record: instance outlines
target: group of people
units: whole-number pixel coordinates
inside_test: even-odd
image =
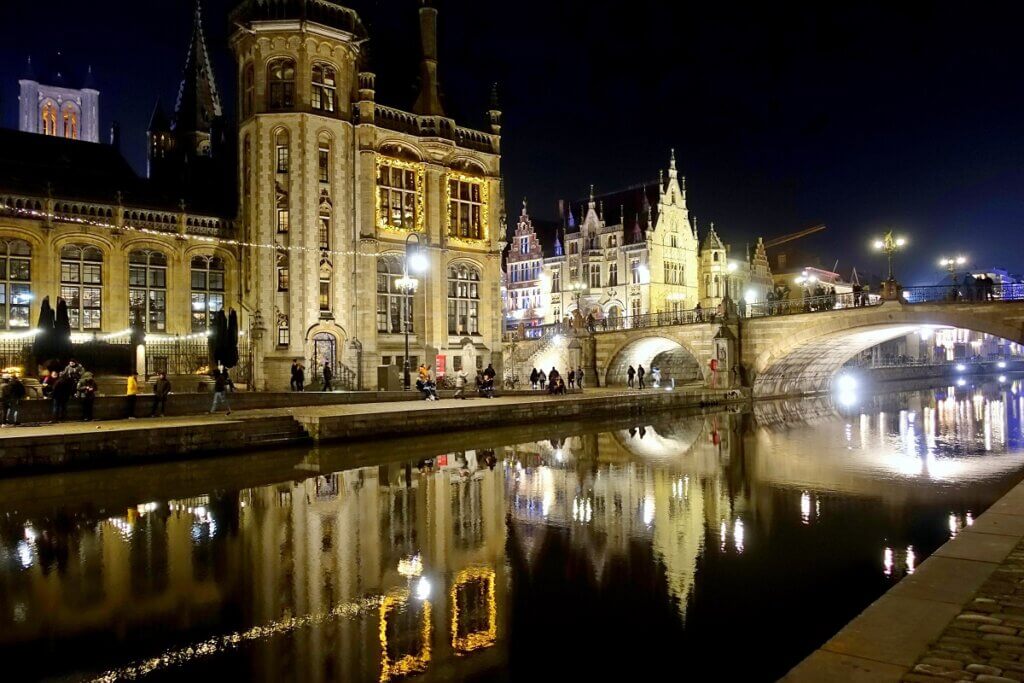
[[[635,369],[631,364],[627,370],[627,384],[629,388],[637,388],[641,390],[647,388],[646,379],[648,373],[641,363]],[[650,373],[652,384],[655,389],[661,387],[661,372],[660,368],[656,366],[652,366]]]
[[[51,422],[55,423],[67,419],[67,409],[72,398],[77,397],[81,402],[83,421],[93,421],[95,400],[98,393],[98,387],[93,373],[89,372],[75,359],[71,359],[62,371],[52,370],[41,382],[41,388],[44,398],[51,398]]]
[[[577,388],[582,390],[584,386],[584,373],[582,367],[569,371],[567,378],[563,379],[558,370],[554,367],[547,373],[534,367],[530,374],[530,381],[532,390],[546,391],[550,394],[564,394],[569,390]]]
[[[23,382],[17,375],[5,374],[0,378],[0,426],[6,428],[18,425],[18,416],[21,400],[26,396],[26,390]]]
[[[300,359],[294,359],[291,368],[290,390],[294,392],[304,392],[306,386],[305,371],[305,367]],[[321,390],[325,392],[329,392],[333,390],[333,371],[329,362],[325,361],[321,373],[322,386]]]
[[[436,401],[440,399],[437,393],[437,380],[433,368],[426,364],[421,364],[417,370],[416,387],[426,401]],[[491,363],[485,369],[477,370],[476,381],[477,393],[484,398],[494,398],[496,371]],[[455,371],[454,383],[455,391],[453,399],[467,400],[466,390],[469,382],[469,376],[465,369]]]
[[[995,281],[985,273],[975,276],[969,273],[964,276],[963,282],[959,287],[954,275],[953,286],[949,296],[952,301],[962,300],[972,302],[976,301],[985,302],[995,301]]]

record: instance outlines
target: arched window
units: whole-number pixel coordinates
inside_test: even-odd
[[[30,303],[32,299],[31,286],[31,246],[23,240],[13,240],[0,240],[0,329],[26,329],[30,327]]]
[[[276,167],[279,174],[287,174],[290,170],[290,151],[288,130],[282,129],[275,134]]]
[[[332,205],[324,192],[322,196],[318,214],[318,241],[319,247],[322,251],[326,251],[330,250],[331,241]]]
[[[194,256],[191,261],[191,305],[192,331],[196,333],[203,332],[209,329],[214,313],[225,309],[225,268],[223,259],[213,256]]]
[[[331,143],[329,139],[322,138],[319,140],[318,153],[318,178],[320,183],[329,184],[330,180]]]
[[[63,115],[63,124],[64,138],[79,140],[78,123],[78,113],[74,106],[69,104],[64,108]]]
[[[272,60],[268,65],[267,73],[268,89],[268,110],[273,111],[291,110],[294,106],[295,84],[295,64],[294,60],[286,58]]]
[[[290,345],[290,332],[289,317],[284,314],[278,314],[277,319],[277,345],[281,347],[286,347]]]
[[[322,260],[320,264],[319,275],[319,310],[323,313],[329,313],[332,309],[332,280],[333,270],[330,261],[326,260]]]
[[[617,263],[612,262],[609,266],[608,286],[613,287],[617,286],[618,282],[618,276],[617,278],[618,270]]]
[[[448,334],[453,335],[479,335],[479,326],[480,274],[475,267],[459,263],[448,268]]]
[[[279,250],[277,253],[276,263],[277,281],[277,292],[288,292],[290,287],[290,277],[289,256],[287,251]]]
[[[323,64],[315,64],[312,68],[312,98],[311,103],[312,109],[330,113],[334,112],[336,108],[336,72],[333,66]]]
[[[167,257],[159,252],[142,250],[132,252],[129,256],[129,312],[131,325],[140,327],[148,332],[167,332]]]
[[[57,110],[55,104],[51,101],[47,101],[41,109],[42,131],[44,135],[57,136]]]
[[[61,248],[61,296],[67,304],[71,328],[78,331],[100,330],[102,326],[102,272],[103,256],[101,250],[93,246],[72,244]]]
[[[242,112],[243,118],[247,118],[254,113],[255,90],[254,79],[254,67],[251,61],[245,65],[243,72],[242,99]]]
[[[377,263],[377,332],[399,334],[404,331],[402,321],[404,308],[403,303],[404,294],[397,285],[397,281],[402,277],[402,267],[396,259],[381,257]],[[413,332],[412,316],[409,315],[409,331]]]

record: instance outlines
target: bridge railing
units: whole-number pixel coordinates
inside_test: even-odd
[[[903,289],[902,294],[904,301],[909,304],[934,303],[958,303],[1012,301],[1019,301],[1024,300],[1024,283],[994,283],[987,287],[980,283],[969,286],[962,284],[908,287]]]
[[[836,293],[820,296],[759,302],[751,305],[748,312],[749,317],[763,317],[801,314],[875,306],[882,304],[882,298],[878,295],[860,292],[852,293]]]
[[[683,325],[714,321],[715,315],[713,311],[704,311],[700,309],[659,312],[639,315],[608,318],[593,321],[590,332],[598,332],[678,325]]]

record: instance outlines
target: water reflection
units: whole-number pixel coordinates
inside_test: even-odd
[[[738,643],[750,654],[732,673],[754,679],[776,678],[949,538],[961,532],[1024,472],[1023,406],[1017,381],[970,388],[947,387],[858,398],[757,404],[752,410],[692,417],[662,415],[645,424],[540,425],[517,431],[520,438],[472,436],[481,446],[437,454],[441,442],[394,445],[402,461],[333,471],[338,458],[369,458],[356,447],[240,459],[0,482],[0,652],[25,665],[15,680],[64,675],[76,680],[181,677],[329,681],[443,680],[528,674],[538,641],[585,647],[594,657],[549,666],[579,675],[630,660],[631,671],[657,672],[681,652],[733,658]],[[742,621],[750,634],[780,627],[789,634],[786,644],[752,636],[718,637],[728,625]],[[651,655],[641,662],[630,656],[642,644]],[[815,606],[788,618],[794,604]]]

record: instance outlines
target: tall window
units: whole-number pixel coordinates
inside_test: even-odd
[[[290,157],[289,136],[287,131],[282,129],[277,132],[275,136],[276,165],[277,173],[286,174],[290,172]]]
[[[601,266],[598,264],[590,264],[590,271],[589,284],[591,288],[601,288]]]
[[[289,257],[287,252],[280,249],[277,253],[276,263],[277,283],[277,292],[288,292],[290,285],[290,278]]]
[[[133,327],[137,326],[148,332],[165,332],[167,328],[167,257],[159,252],[143,250],[132,252],[129,256],[129,310],[130,322]]]
[[[449,179],[449,232],[451,236],[468,239],[482,239],[484,235],[483,225],[485,208],[483,194],[484,190],[483,181],[458,179]]]
[[[255,87],[254,82],[254,65],[250,62],[245,65],[243,72],[242,103],[242,110],[243,118],[247,118],[254,113]]]
[[[630,263],[631,279],[632,284],[641,284],[640,269],[640,259],[632,259]]]
[[[642,307],[640,298],[632,298],[630,304],[631,315],[634,317],[638,317],[642,315]]]
[[[25,329],[30,327],[31,277],[31,246],[23,240],[0,240],[0,329]]]
[[[479,335],[479,327],[480,273],[476,268],[463,264],[448,267],[448,334],[453,335]]]
[[[617,247],[618,241],[617,239],[617,235],[612,234],[609,238],[608,245],[610,247]]]
[[[400,265],[396,260],[387,258],[379,258],[377,268],[377,328],[380,333],[402,333],[403,301],[403,294],[396,283],[402,276],[402,270]],[[410,315],[410,332],[413,332],[412,321],[412,316]],[[411,298],[408,305],[412,305]]]
[[[57,136],[57,110],[55,104],[51,101],[47,101],[43,106],[41,110],[42,129],[43,135]]]
[[[398,164],[391,161],[378,163],[377,185],[378,189],[378,212],[379,220],[384,228],[407,230],[416,230],[421,221],[419,200],[422,189],[419,185],[421,181],[418,170],[411,164],[404,163]]]
[[[63,112],[64,137],[77,140],[79,138],[78,125],[78,116],[77,112],[73,106],[68,105]]]
[[[334,112],[336,107],[336,73],[334,68],[328,65],[317,64],[312,67],[312,97],[311,101],[312,109],[327,112]]]
[[[332,277],[332,267],[329,261],[323,260],[320,265],[319,276],[319,309],[322,313],[332,311],[331,301]]]
[[[290,345],[290,334],[289,317],[283,314],[279,314],[277,324],[277,346],[286,347]]]
[[[551,293],[557,293],[561,291],[561,269],[557,268],[552,275],[552,284]]]
[[[212,256],[194,256],[191,262],[191,303],[192,331],[198,333],[209,329],[213,316],[216,312],[224,310],[225,300],[225,269],[224,262],[221,258]]]
[[[81,331],[102,329],[102,253],[98,248],[85,245],[68,245],[61,249],[61,296],[67,303],[71,329]]]
[[[294,108],[295,84],[295,62],[291,59],[275,59],[268,64],[268,109],[272,111],[288,110]]]
[[[323,251],[330,250],[330,244],[332,209],[330,202],[324,197],[322,197],[318,217],[318,238],[319,248]]]
[[[520,238],[520,254],[525,255],[529,254],[529,238],[525,236]]]
[[[609,271],[608,286],[613,287],[617,286],[618,282],[618,268],[617,263],[611,263],[609,266]]]
[[[318,155],[318,174],[319,182],[326,184],[330,182],[330,141],[321,140],[319,144]]]

